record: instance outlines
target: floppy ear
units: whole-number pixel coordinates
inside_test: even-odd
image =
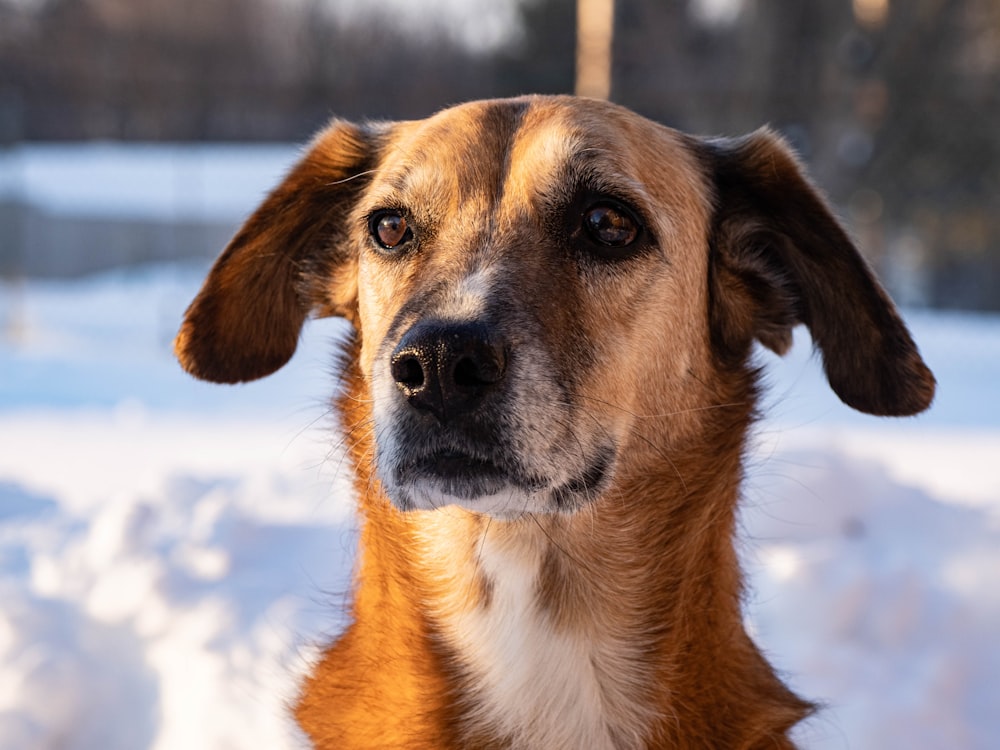
[[[335,122],[316,137],[307,152],[240,229],[216,261],[186,314],[173,348],[184,369],[199,378],[225,384],[262,378],[283,366],[294,354],[302,325],[310,312],[349,316],[356,301],[356,259],[348,247],[346,219],[367,181],[365,173],[375,161],[375,134],[348,123]]]
[[[926,409],[933,399],[935,382],[896,309],[819,193],[808,181],[793,154],[779,137],[765,129],[742,138],[703,141],[717,200],[711,238],[711,317],[713,344],[721,356],[743,360],[754,338],[782,355],[791,344],[791,328],[804,322],[821,354],[828,381],[841,400],[860,411],[883,416],[913,415]]]

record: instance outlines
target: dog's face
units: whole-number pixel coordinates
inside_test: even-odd
[[[390,497],[401,507],[427,509],[453,503],[497,515],[575,509],[605,489],[627,444],[635,414],[686,408],[684,382],[706,352],[707,307],[705,233],[711,207],[693,156],[670,131],[649,128],[622,139],[635,119],[609,107],[600,118],[585,108],[503,103],[470,105],[392,130],[392,141],[352,215],[358,249],[358,317],[363,336],[362,368],[372,385],[377,471]]]
[[[310,151],[230,244],[192,305],[176,345],[181,362],[197,376],[227,382],[263,376],[289,359],[307,313],[345,315],[361,334],[360,369],[371,393],[376,471],[390,499],[404,511],[454,504],[507,519],[528,512],[570,512],[603,494],[618,473],[633,471],[650,448],[666,454],[696,429],[703,410],[721,407],[715,383],[724,369],[742,371],[753,339],[783,352],[792,326],[805,321],[823,353],[832,386],[849,404],[877,414],[913,414],[929,404],[934,383],[888,300],[781,142],[765,132],[739,141],[698,141],[607,103],[561,97],[478,102],[443,111],[429,120],[358,127],[336,123],[318,137]]]

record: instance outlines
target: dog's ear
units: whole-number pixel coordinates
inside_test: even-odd
[[[200,379],[224,383],[248,381],[269,375],[287,363],[296,349],[301,328],[309,314],[351,316],[356,300],[356,259],[349,247],[347,218],[367,180],[376,156],[377,132],[344,122],[334,122],[317,136],[305,154],[240,229],[216,261],[196,298],[188,309],[173,348],[183,368]]]
[[[711,233],[711,321],[713,344],[721,356],[743,360],[754,338],[781,355],[790,347],[792,327],[804,322],[821,354],[828,381],[842,401],[860,411],[883,416],[913,415],[926,409],[934,398],[935,382],[896,309],[821,196],[804,175],[794,155],[779,137],[765,129],[742,138],[701,141],[715,189],[715,211]]]

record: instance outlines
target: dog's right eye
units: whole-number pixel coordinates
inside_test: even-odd
[[[602,259],[613,261],[626,259],[638,253],[646,246],[643,226],[632,209],[622,202],[610,197],[600,196],[595,199],[583,200],[585,207],[581,212],[576,214],[575,222],[579,222],[571,231],[572,235],[581,240],[588,253]]]
[[[400,211],[390,210],[378,212],[372,215],[369,221],[369,229],[372,236],[380,247],[386,250],[394,250],[413,238],[413,234],[405,217]]]
[[[602,202],[590,207],[583,215],[583,226],[591,238],[602,245],[611,248],[624,248],[634,243],[639,233],[639,227],[628,211],[618,205],[607,202]]]

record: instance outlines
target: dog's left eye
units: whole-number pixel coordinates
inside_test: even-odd
[[[405,217],[399,211],[379,211],[369,219],[369,229],[372,236],[383,249],[390,250],[395,249],[412,238],[413,234]]]
[[[583,227],[592,240],[602,245],[613,248],[624,248],[634,243],[639,234],[639,226],[636,220],[625,209],[610,203],[603,202],[593,205],[583,213]]]

